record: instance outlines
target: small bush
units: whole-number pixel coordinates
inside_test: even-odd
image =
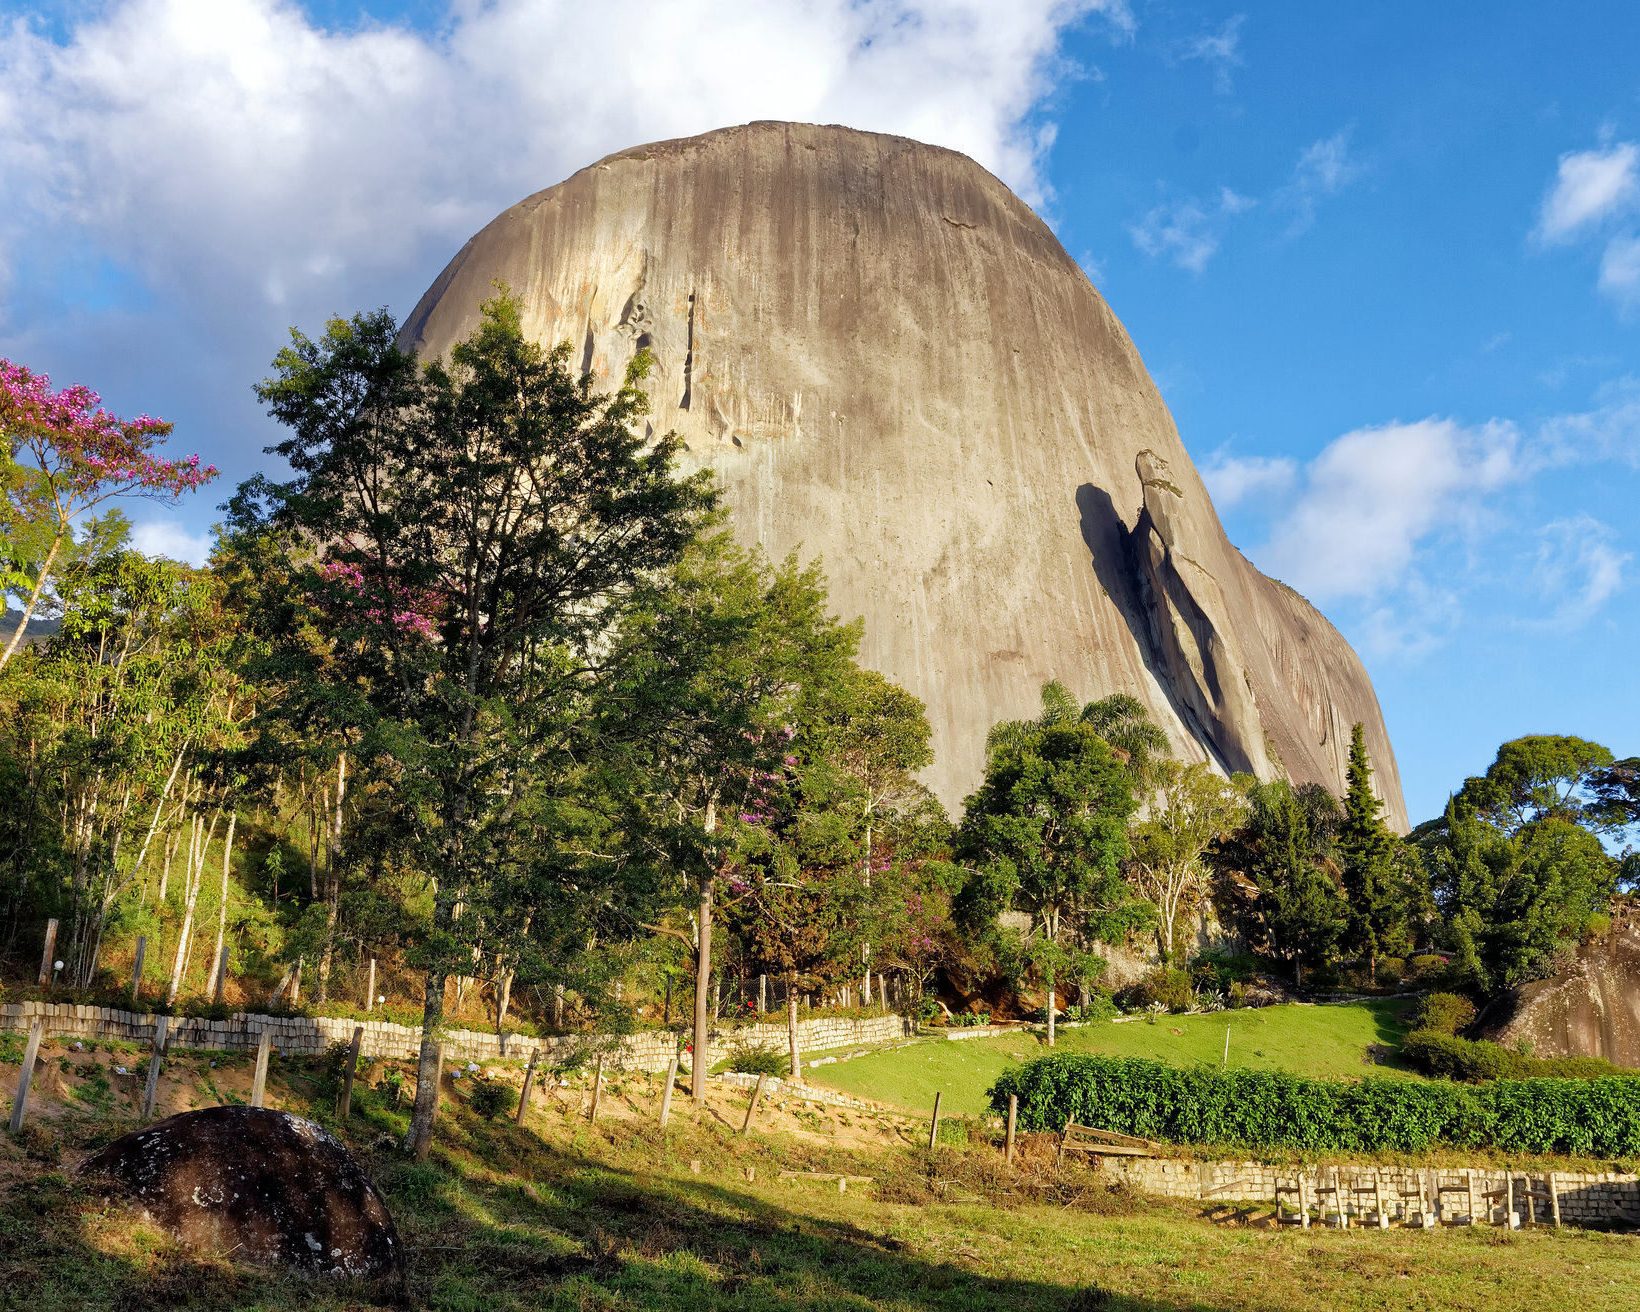
[[[1195,993],[1190,975],[1181,969],[1160,967],[1124,991],[1120,998],[1127,1010],[1147,1010],[1159,1008],[1171,1012],[1181,1012],[1189,1010],[1195,1002]]]
[[[1425,996],[1415,1009],[1413,1029],[1447,1035],[1454,1035],[1467,1028],[1474,1022],[1477,1013],[1474,1004],[1463,996],[1445,992],[1434,992]]]
[[[1063,1019],[1081,1022],[1095,1022],[1108,1020],[1119,1014],[1119,1009],[1110,995],[1102,993],[1092,993],[1087,1003],[1075,1005],[1065,1008],[1062,1014]]]
[[[783,1077],[789,1073],[790,1065],[789,1056],[769,1046],[737,1043],[730,1046],[726,1060],[727,1070],[744,1074]]]
[[[951,1024],[963,1028],[982,1027],[990,1024],[991,1014],[987,1011],[973,1011],[953,1014]]]
[[[1405,976],[1406,980],[1425,983],[1444,976],[1448,972],[1449,964],[1447,958],[1436,954],[1420,954],[1412,957],[1408,962]]]
[[[509,1086],[497,1080],[482,1076],[473,1081],[468,1098],[469,1104],[473,1111],[485,1120],[491,1120],[515,1105],[517,1095]]]

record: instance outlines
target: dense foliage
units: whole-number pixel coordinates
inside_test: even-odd
[[[1005,1110],[1009,1095],[1018,1097],[1018,1125],[1027,1130],[1060,1130],[1068,1121],[1172,1143],[1312,1151],[1423,1151],[1437,1146],[1494,1148],[1506,1152],[1556,1153],[1615,1158],[1640,1154],[1640,1078],[1498,1080],[1484,1085],[1378,1079],[1349,1082],[1305,1079],[1274,1071],[1182,1069],[1143,1059],[1055,1055],[1038,1059],[1006,1073],[989,1092],[994,1109]]]

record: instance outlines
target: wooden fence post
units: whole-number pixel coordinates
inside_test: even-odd
[[[598,1113],[602,1082],[604,1055],[600,1052],[596,1058],[594,1084],[589,1112],[589,1122],[595,1122]]]
[[[758,980],[758,999],[757,1008],[759,1015],[767,1012],[767,973],[760,973]]]
[[[52,982],[54,953],[59,921],[55,918],[50,918],[47,923],[39,973],[38,984],[43,987]]]
[[[666,1073],[659,1119],[659,1123],[663,1128],[667,1125],[670,1113],[675,1083],[680,1062],[680,1053],[674,1052]]]
[[[347,1066],[344,1073],[343,1085],[338,1110],[338,1119],[344,1121],[350,1116],[351,1099],[356,1069],[361,1049],[364,1030],[362,1026],[355,1026],[350,1046]]]
[[[370,1013],[374,1009],[376,993],[376,978],[377,960],[374,956],[369,961],[367,981],[366,1012]]]
[[[157,1088],[167,1042],[170,1017],[160,1014],[156,1019],[153,1050],[145,1087],[142,1111],[142,1119],[146,1121],[153,1116],[157,1095]]]
[[[271,1031],[265,1026],[260,1033],[250,1098],[250,1105],[256,1109],[264,1106],[266,1078],[268,1073],[271,1044]]]
[[[1466,1169],[1464,1173],[1465,1178],[1466,1200],[1469,1225],[1476,1225],[1480,1223],[1477,1214],[1476,1194],[1473,1169]]]
[[[1309,1199],[1307,1187],[1307,1180],[1302,1168],[1298,1173],[1297,1182],[1299,1201],[1301,1228],[1307,1230],[1311,1224]]]
[[[1547,1176],[1547,1184],[1550,1197],[1554,1227],[1558,1230],[1562,1222],[1559,1191],[1555,1173],[1549,1172]]]
[[[223,1002],[226,976],[230,954],[230,946],[225,943],[221,950],[216,965],[213,992],[213,1002],[219,1005]]]
[[[942,1092],[937,1091],[935,1097],[928,1143],[928,1149],[932,1152],[936,1145],[939,1127]]]
[[[146,936],[139,935],[136,941],[131,992],[131,998],[133,1006],[137,1004],[140,993],[147,942]]]
[[[743,1135],[748,1132],[764,1089],[766,1078],[765,1074],[760,1073],[751,1094],[741,1129]]]
[[[43,1033],[43,1019],[37,1017],[31,1025],[18,1080],[9,1127],[12,1134],[18,1134],[23,1127],[32,1077]]]
[[[293,1009],[299,1005],[300,999],[301,980],[303,964],[303,958],[299,956],[291,978],[290,1005]]]
[[[523,1125],[525,1117],[536,1063],[539,1052],[538,1048],[532,1048],[528,1059],[515,1118],[516,1123]]]
[[[1017,1109],[1018,1102],[1017,1095],[1010,1094],[1008,1101],[1005,1146],[1005,1159],[1007,1164],[1011,1166],[1014,1162],[1015,1150],[1015,1137]]]

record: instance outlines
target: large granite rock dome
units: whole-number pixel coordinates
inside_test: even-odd
[[[1057,677],[1082,699],[1123,690],[1143,700],[1186,758],[1341,788],[1352,722],[1363,721],[1391,822],[1406,827],[1394,758],[1371,683],[1352,649],[1304,598],[1258,572],[1230,544],[1162,400],[1121,324],[1044,223],[999,181],[964,155],[907,140],[835,127],[758,123],[622,151],[515,205],[468,241],[405,322],[405,342],[437,355],[467,334],[497,279],[523,297],[526,328],[545,343],[572,342],[578,363],[613,382],[641,346],[658,360],[650,381],[656,431],[672,429],[721,477],[739,534],[774,552],[822,556],[838,612],[865,616],[864,659],[925,699],[939,755],[928,782],[949,806],[959,804],[981,775],[984,735],[994,720],[1034,713],[1041,683]]]

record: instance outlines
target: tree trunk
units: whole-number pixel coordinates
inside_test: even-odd
[[[237,810],[230,811],[230,821],[225,840],[221,885],[221,893],[213,957],[212,974],[209,990],[214,998],[225,986],[225,981],[216,978],[222,967],[222,953],[225,937],[226,915],[229,891],[230,864],[237,818]]]
[[[180,989],[187,962],[189,939],[191,935],[198,890],[195,870],[204,861],[200,851],[203,816],[195,815],[191,829],[189,851],[186,859],[184,905],[184,916],[179,933],[171,977],[167,992],[167,1005],[174,1005]]]
[[[438,1085],[440,1061],[438,1031],[443,1015],[443,1004],[447,975],[443,970],[431,970],[426,974],[424,990],[424,1011],[417,1074],[417,1089],[410,1122],[404,1143],[405,1152],[418,1162],[426,1160],[431,1147],[439,1093]]]
[[[24,607],[16,629],[11,636],[0,658],[0,670],[2,670],[18,649],[25,631],[43,593],[51,568],[67,536],[66,529],[60,529],[54,539],[42,564],[34,586]]]
[[[713,899],[715,875],[707,875],[701,881],[698,914],[698,936],[694,1004],[691,1091],[693,1101],[698,1105],[704,1104],[706,1097],[706,1080],[709,1063],[710,991]]]
[[[790,1073],[792,1081],[799,1084],[803,1083],[801,1050],[799,1038],[795,978],[788,980],[787,1017],[790,1054]]]
[[[1050,1048],[1054,1046],[1056,1041],[1056,997],[1053,967],[1049,966],[1045,971],[1047,990],[1047,1043]]]
[[[326,933],[320,962],[317,1000],[322,1004],[327,1000],[329,980],[332,968],[339,911],[339,894],[340,872],[338,866],[343,840],[343,807],[346,783],[346,752],[338,754],[335,804],[326,864]]]

